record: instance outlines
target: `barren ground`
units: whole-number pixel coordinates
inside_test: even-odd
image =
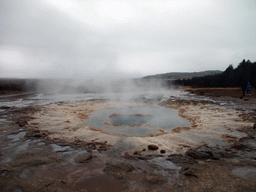
[[[54,103],[42,106],[37,106],[22,108],[2,108],[1,115],[9,121],[0,121],[0,172],[1,176],[0,187],[1,191],[256,191],[256,129],[255,131],[256,113],[255,96],[247,96],[241,100],[239,89],[199,89],[185,88],[195,94],[206,96],[212,98],[207,100],[183,100],[172,97],[166,101],[158,104],[164,107],[175,108],[181,117],[188,119],[191,123],[191,127],[180,127],[167,131],[159,130],[158,134],[150,134],[145,137],[132,137],[114,134],[110,134],[106,131],[86,124],[86,120],[90,118],[91,113],[98,110],[124,107],[150,106],[148,102],[120,103],[114,101],[98,100]]]

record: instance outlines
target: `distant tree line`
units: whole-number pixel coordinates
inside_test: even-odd
[[[249,81],[252,86],[256,87],[256,62],[253,63],[249,60],[246,61],[244,60],[234,69],[232,65],[229,65],[227,69],[223,72],[219,74],[213,75],[209,75],[202,77],[195,77],[188,79],[179,79],[174,81],[174,84],[179,85],[197,87],[241,87],[245,90],[248,83]]]
[[[37,85],[38,81],[36,80],[17,79],[0,79],[0,92],[3,91],[32,91],[36,91],[37,87]]]
[[[222,73],[222,71],[216,70],[207,70],[209,71],[193,72],[173,72],[169,73],[161,74],[146,76],[141,79],[146,80],[150,80],[154,79],[154,80],[158,79],[165,80],[182,79],[186,79],[196,77],[200,77],[208,75],[213,75]]]

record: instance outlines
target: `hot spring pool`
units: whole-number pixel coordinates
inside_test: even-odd
[[[128,115],[120,114],[120,115],[110,118],[110,123],[112,123],[118,126],[118,125],[120,126],[129,125],[127,126],[131,125],[135,126],[136,125],[144,125],[150,121],[153,117],[154,116],[148,115],[138,114]]]
[[[188,127],[192,124],[187,120],[183,118],[178,115],[178,111],[173,109],[161,107],[133,107],[131,108],[107,109],[99,110],[92,113],[90,119],[86,119],[86,124],[91,126],[95,128],[99,128],[109,133],[114,135],[119,134],[127,136],[135,136],[139,137],[146,136],[151,133],[151,134],[155,134],[159,133],[159,129],[167,131],[177,127]]]

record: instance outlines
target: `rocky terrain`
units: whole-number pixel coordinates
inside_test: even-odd
[[[93,111],[120,106],[120,103],[104,100],[97,100],[73,102],[62,102],[43,105],[36,105],[22,108],[2,106],[0,111],[1,115],[0,125],[0,187],[1,191],[119,191],[256,191],[256,124],[256,106],[253,97],[248,102],[237,97],[224,96],[212,97],[207,100],[185,100],[173,97],[163,102],[157,104],[166,107],[176,109],[180,116],[187,119],[191,122],[191,127],[180,127],[154,135],[149,135],[145,137],[135,137],[112,135],[105,131],[84,124]],[[123,104],[129,106],[150,105],[145,99],[142,103]]]

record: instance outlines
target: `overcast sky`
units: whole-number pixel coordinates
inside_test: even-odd
[[[170,72],[190,72],[208,70],[225,70],[231,63],[235,68],[243,59],[256,61],[256,0],[112,0],[0,0],[0,77],[27,77],[32,78],[36,77],[103,78],[128,78]]]

